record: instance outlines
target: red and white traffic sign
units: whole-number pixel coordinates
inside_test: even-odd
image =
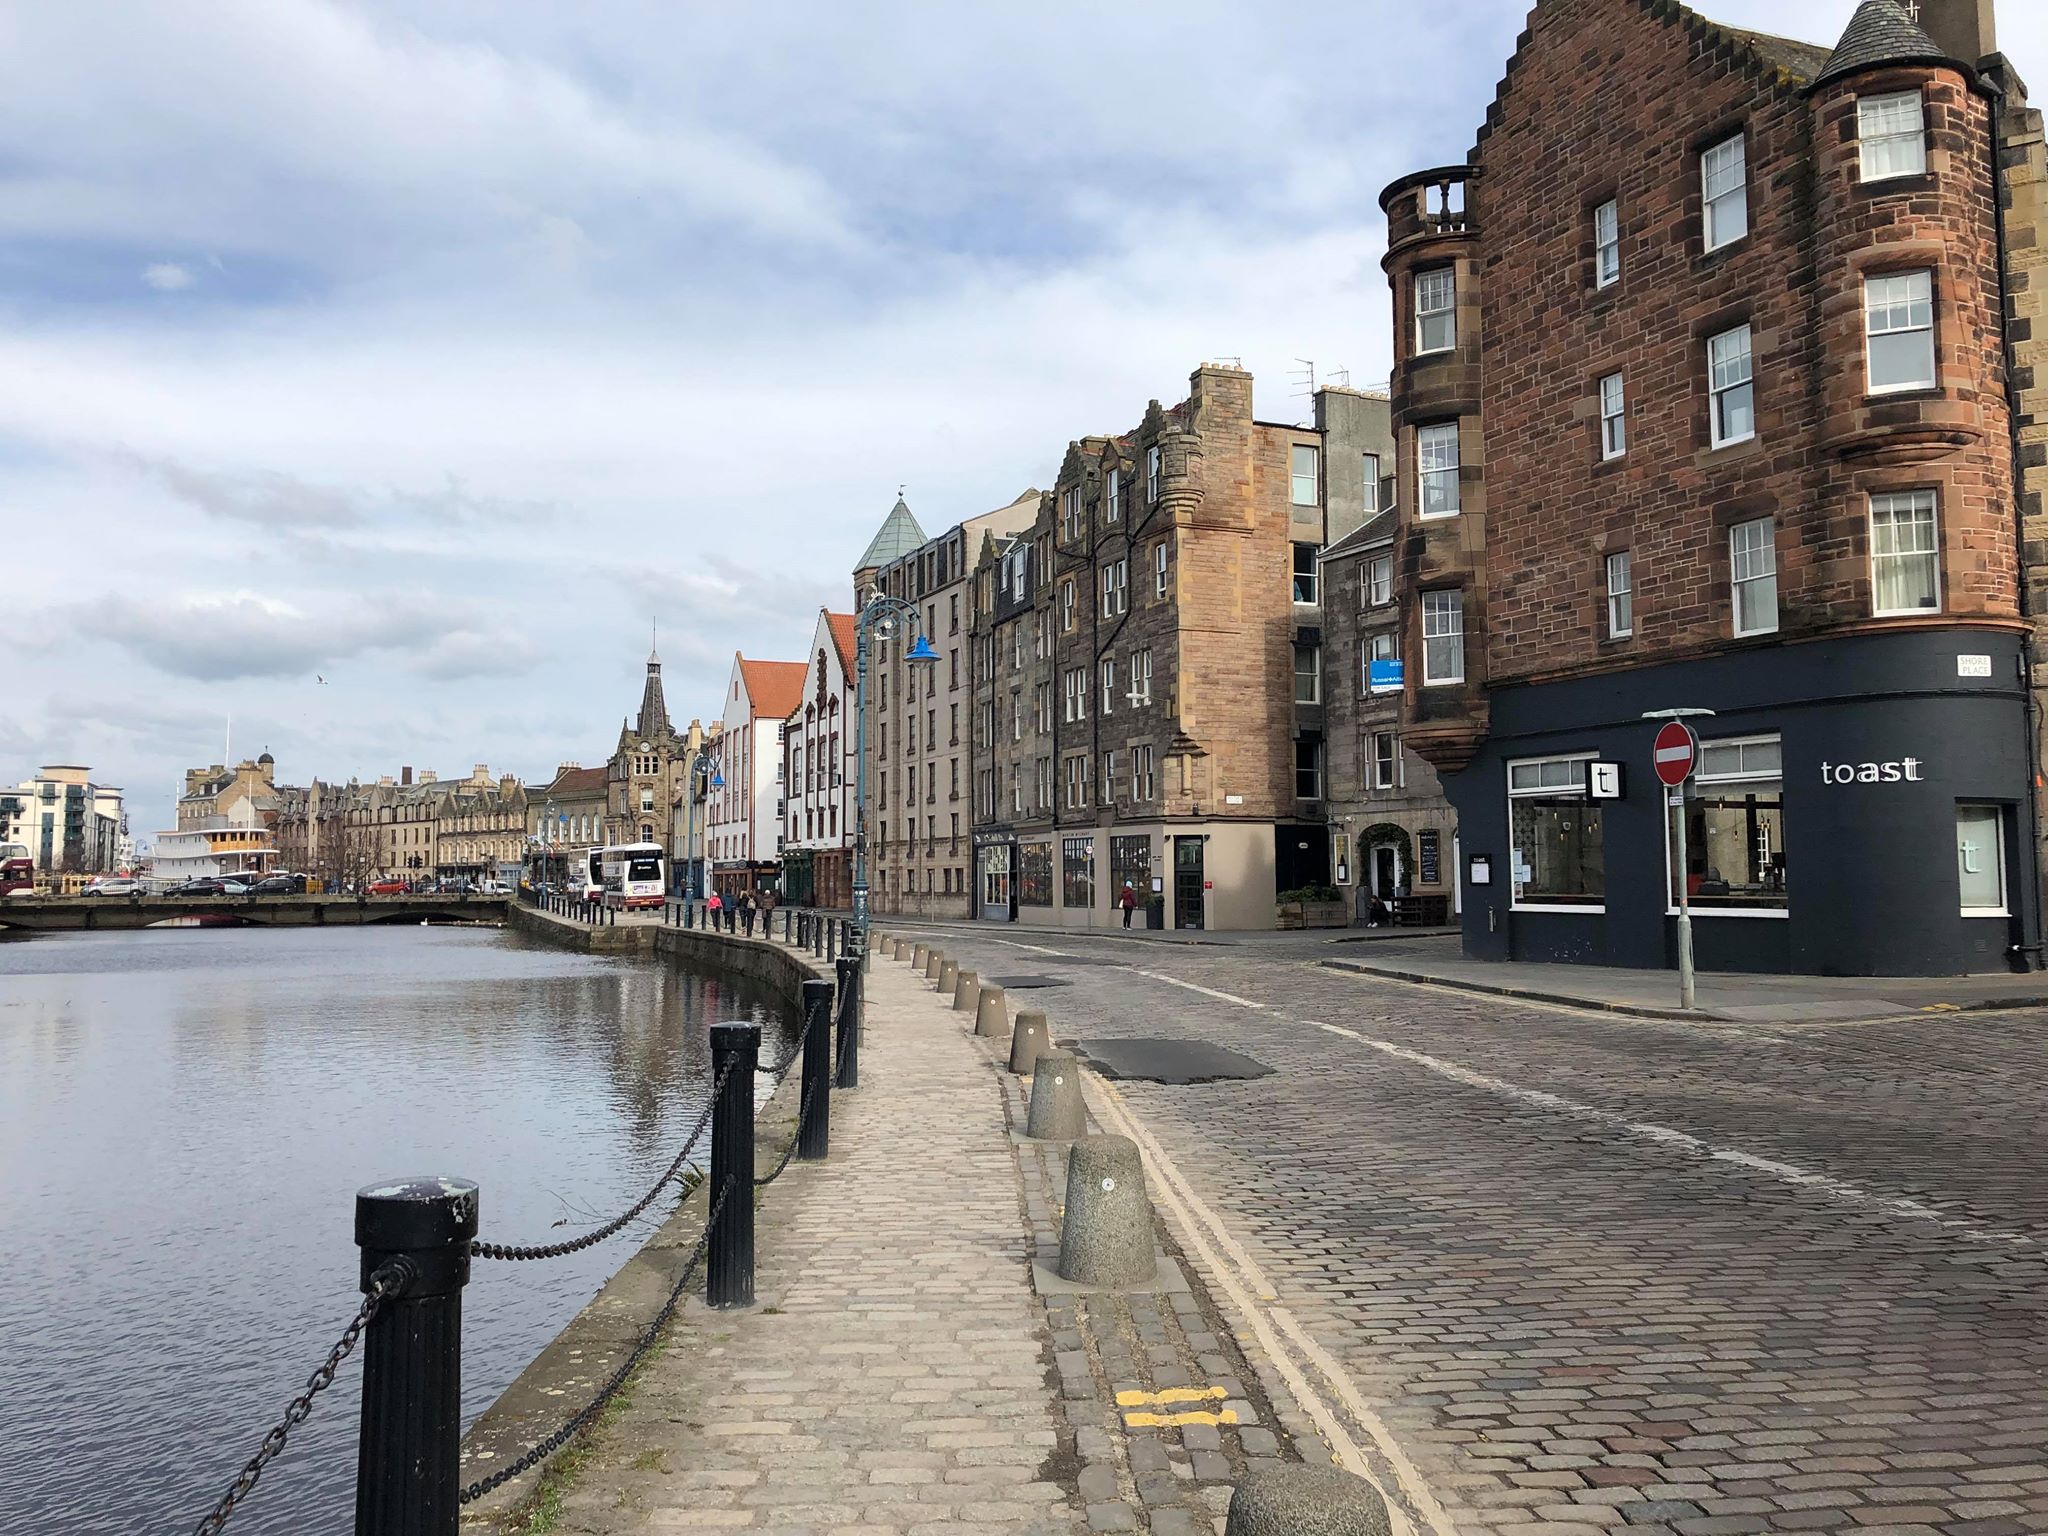
[[[1690,727],[1678,720],[1670,720],[1662,726],[1656,736],[1653,749],[1653,766],[1659,780],[1666,786],[1675,788],[1682,785],[1693,773],[1698,757],[1698,741]]]

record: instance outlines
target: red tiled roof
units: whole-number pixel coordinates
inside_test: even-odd
[[[606,791],[608,768],[601,766],[593,768],[565,770],[557,775],[553,782],[547,786],[547,794],[576,794],[601,793]]]
[[[807,669],[805,663],[757,660],[740,657],[739,664],[746,689],[757,718],[786,719],[801,701],[803,680]]]
[[[855,614],[828,613],[826,615],[844,675],[851,677],[855,669],[855,649],[856,645]]]

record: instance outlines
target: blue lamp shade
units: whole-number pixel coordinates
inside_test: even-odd
[[[927,636],[920,634],[905,659],[910,662],[934,662],[938,660],[938,654],[932,647]]]
[[[725,787],[725,781],[721,773],[715,771],[709,782],[710,787],[714,789],[721,789]]]

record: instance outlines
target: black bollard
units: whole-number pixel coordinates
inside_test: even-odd
[[[363,1375],[355,1529],[357,1536],[456,1536],[459,1516],[462,1290],[469,1278],[471,1241],[478,1230],[478,1186],[460,1178],[418,1178],[367,1187],[356,1196],[355,1239],[361,1250],[360,1281],[366,1293],[377,1270],[390,1263],[404,1271],[398,1290],[386,1296],[363,1338]]]
[[[827,918],[825,925],[825,938],[824,957],[828,963],[836,963],[836,947],[838,927],[837,920]]]
[[[801,1068],[802,1115],[796,1156],[805,1161],[821,1160],[828,1156],[830,1112],[832,982],[808,979],[801,984],[805,1018]]]
[[[810,931],[811,951],[814,957],[821,957],[823,953],[823,929],[819,914],[813,912],[811,916]]]
[[[834,1085],[838,1090],[858,1087],[860,975],[858,958],[849,954],[836,961],[838,984],[836,1003],[837,1059]]]
[[[713,1112],[709,1183],[705,1211],[719,1210],[706,1247],[706,1302],[712,1307],[745,1307],[754,1303],[754,1082],[761,1036],[760,1025],[743,1022],[714,1024],[710,1031],[713,1083],[723,1077],[724,1085]]]

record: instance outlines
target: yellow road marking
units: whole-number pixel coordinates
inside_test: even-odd
[[[1127,1410],[1124,1417],[1126,1428],[1149,1428],[1194,1425],[1220,1426],[1238,1424],[1239,1420],[1234,1410],[1226,1409],[1216,1412],[1203,1410],[1166,1414]]]
[[[1117,1393],[1117,1405],[1124,1408],[1219,1399],[1227,1397],[1227,1391],[1218,1385],[1204,1388],[1170,1388],[1155,1392],[1129,1390]]]

